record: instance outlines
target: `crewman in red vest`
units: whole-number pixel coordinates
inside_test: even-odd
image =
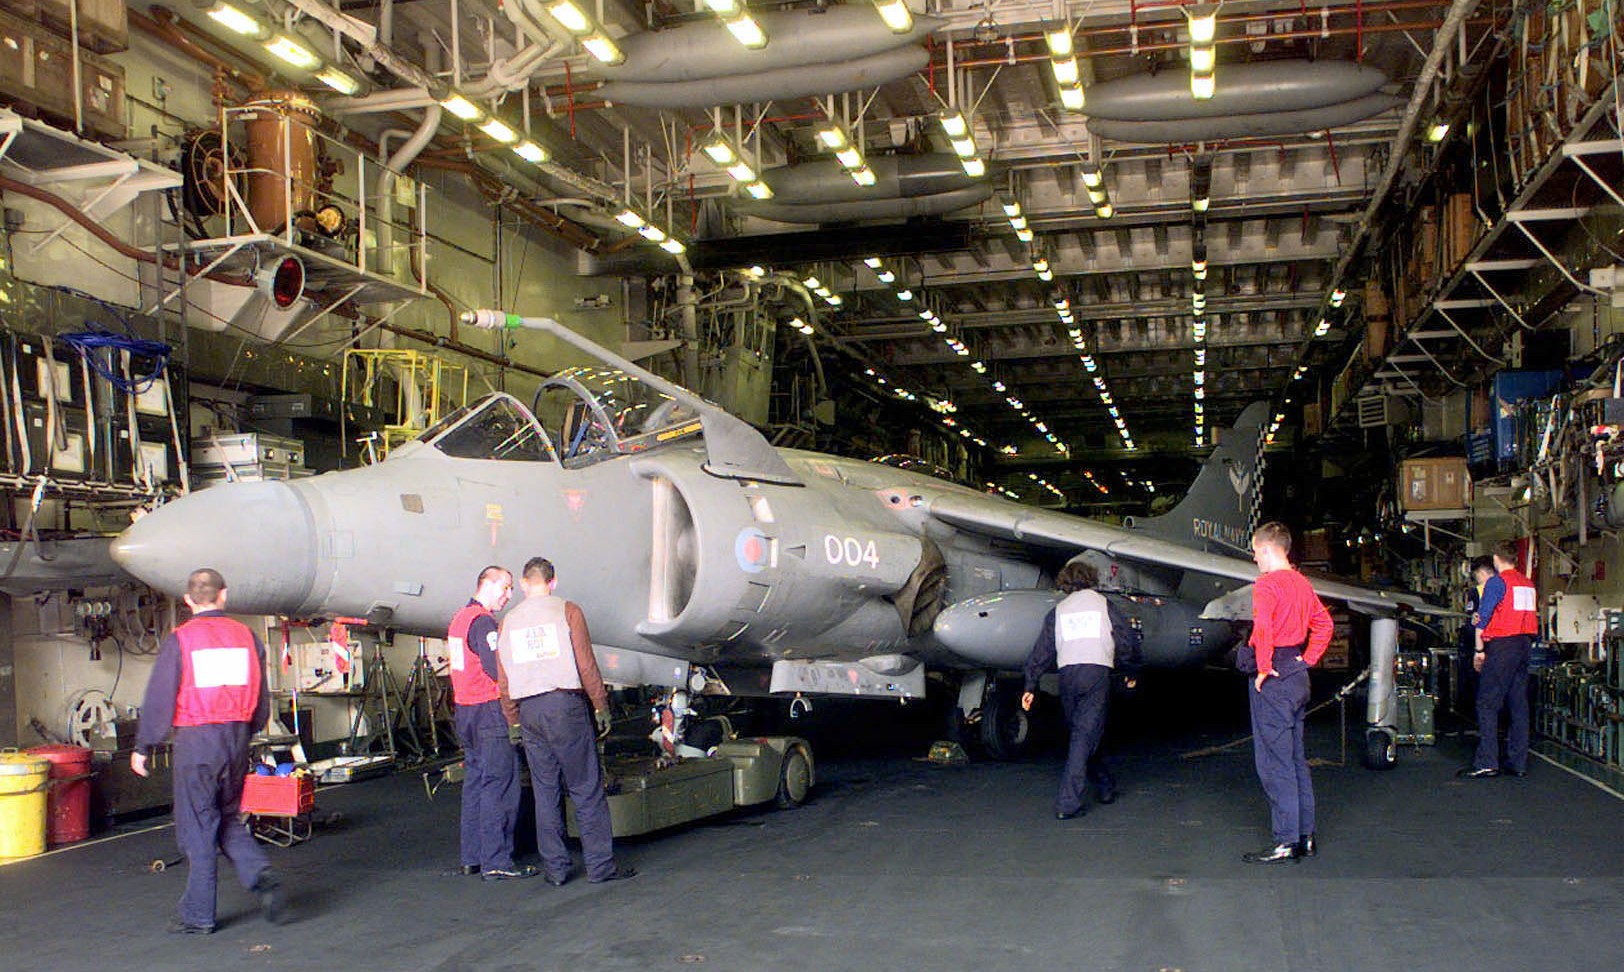
[[[217,886],[217,853],[225,853],[243,887],[255,894],[265,920],[278,924],[282,918],[280,893],[266,854],[240,818],[240,802],[249,765],[249,738],[266,726],[270,710],[263,643],[248,627],[226,616],[227,584],[218,571],[201,568],[190,575],[184,601],[194,616],[163,640],[147,687],[130,766],[135,775],[147,777],[150,754],[173,734],[173,809],[177,842],[189,864],[187,884],[179,904],[179,915],[167,928],[174,933],[207,934],[215,929]]]
[[[1527,688],[1532,643],[1538,632],[1538,597],[1533,582],[1517,569],[1517,550],[1509,540],[1496,543],[1492,553],[1496,575],[1486,582],[1476,615],[1477,639],[1474,667],[1480,674],[1477,698],[1477,715],[1480,738],[1472,766],[1461,769],[1456,775],[1474,780],[1502,775],[1498,734],[1500,708],[1509,709],[1504,771],[1515,777],[1526,776],[1529,750],[1529,714]]]
[[[510,571],[495,565],[482,569],[473,598],[451,619],[447,639],[456,728],[464,753],[465,774],[462,791],[460,841],[461,873],[493,880],[533,877],[540,871],[532,865],[516,866],[513,860],[514,830],[520,803],[519,762],[499,700],[496,652],[498,629],[492,613],[503,609],[511,597],[513,582]]]

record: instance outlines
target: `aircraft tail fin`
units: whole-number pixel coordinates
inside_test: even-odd
[[[1135,520],[1131,525],[1134,530],[1201,549],[1248,557],[1250,535],[1259,523],[1263,472],[1264,427],[1269,417],[1268,402],[1253,402],[1241,414],[1232,427],[1219,435],[1219,443],[1212,451],[1183,499],[1171,510],[1160,516]]]

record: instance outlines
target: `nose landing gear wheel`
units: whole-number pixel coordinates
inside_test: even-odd
[[[980,725],[980,739],[989,756],[1000,761],[1017,759],[1023,755],[1030,737],[1031,724],[1027,713],[1020,708],[1020,691],[1013,682],[999,684],[990,690],[983,703]]]
[[[1382,729],[1368,729],[1366,735],[1364,760],[1366,767],[1375,770],[1389,770],[1396,764],[1396,740],[1394,735]]]

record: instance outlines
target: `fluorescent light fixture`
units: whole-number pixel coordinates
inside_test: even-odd
[[[758,180],[745,185],[746,192],[755,199],[762,200],[770,199],[773,195],[773,191],[768,184],[763,181]]]
[[[833,291],[826,286],[821,286],[813,288],[813,290],[818,296],[826,298],[832,295]]]
[[[1191,45],[1211,45],[1215,37],[1216,27],[1216,8],[1201,8],[1199,13],[1196,9],[1186,8]]]
[[[1058,23],[1046,29],[1045,38],[1050,54],[1056,58],[1070,57],[1073,53],[1073,38],[1070,23]]]
[[[1045,269],[1037,274],[1040,281],[1049,282],[1053,280],[1054,276],[1052,271]]]
[[[616,65],[624,61],[625,57],[623,53],[604,31],[599,30],[581,39],[580,44],[593,58],[607,65]]]
[[[1193,74],[1212,74],[1215,67],[1215,47],[1198,46],[1190,48],[1190,69]]]
[[[1447,123],[1439,121],[1440,122],[1433,122],[1429,127],[1427,133],[1427,141],[1434,143],[1441,142],[1447,135],[1450,127]]]
[[[504,144],[509,144],[518,140],[518,134],[514,129],[501,120],[493,117],[479,126],[480,130],[489,137]]]
[[[878,270],[882,267],[883,261],[877,257],[871,257],[864,260],[865,265],[872,269]]]
[[[840,164],[847,169],[856,169],[863,166],[863,160],[860,151],[854,146],[847,146],[836,151],[835,155]]]
[[[286,35],[279,34],[264,44],[265,50],[286,62],[300,68],[311,68],[320,63],[319,57],[301,44]]]
[[[623,225],[629,228],[637,229],[645,226],[645,220],[635,211],[627,207],[616,214],[615,219]]]
[[[1009,220],[1012,227],[1018,231],[1027,228],[1028,224],[1026,217],[1022,216],[1017,216]]]
[[[1332,307],[1340,307],[1346,299],[1346,291],[1338,288],[1332,290],[1330,301]]]
[[[947,325],[941,320],[938,319],[931,322],[931,328],[933,332],[940,333],[945,333],[947,329]]]
[[[1199,267],[1193,268],[1193,276],[1198,281],[1203,281],[1207,278],[1208,272],[1205,262],[1202,262]]]
[[[651,242],[658,243],[662,242],[666,239],[666,235],[664,231],[658,227],[651,224],[646,224],[639,228],[638,233]]]
[[[819,141],[825,146],[831,149],[843,149],[849,142],[848,137],[842,128],[832,124],[818,130],[817,135]]]
[[[513,152],[528,162],[539,164],[548,160],[548,153],[541,145],[529,140],[521,142],[513,148]]]
[[[765,47],[768,42],[768,38],[764,30],[746,13],[724,22],[730,33],[745,47],[753,50]]]
[[[1191,75],[1191,89],[1193,97],[1198,100],[1209,100],[1215,95],[1215,78],[1213,74],[1201,75]]]
[[[893,33],[903,34],[909,32],[912,28],[914,23],[910,9],[904,0],[876,0],[876,8],[882,20]]]
[[[361,82],[346,72],[336,67],[328,66],[316,75],[317,79],[330,88],[345,96],[354,96],[361,90]]]
[[[724,17],[729,17],[738,13],[742,6],[740,0],[704,0],[705,6],[715,13]]]
[[[1078,65],[1075,57],[1051,59],[1051,66],[1056,82],[1063,87],[1074,85],[1079,81]]]
[[[741,184],[748,184],[756,181],[756,174],[749,164],[741,160],[727,167],[727,171],[730,176]]]
[[[1082,172],[1082,180],[1085,186],[1090,189],[1096,189],[1102,185],[1103,177],[1102,172],[1099,168],[1084,168]]]
[[[876,181],[876,177],[872,170],[865,165],[860,168],[854,169],[850,171],[850,176],[856,184],[863,187],[867,187],[875,185]]]
[[[893,271],[883,270],[877,273],[877,279],[882,283],[889,284],[895,281],[896,277]]]
[[[1197,260],[1193,260],[1191,266],[1194,273],[1204,273],[1207,268],[1207,261],[1203,259],[1199,259]]]
[[[910,289],[904,289],[897,292],[896,295],[899,301],[908,302],[912,300],[914,295]]]
[[[1096,207],[1095,211],[1097,216],[1102,219],[1110,219],[1114,214],[1114,208],[1109,202]]]
[[[728,140],[718,136],[706,142],[702,147],[702,151],[718,165],[724,167],[730,165],[737,160],[737,154]]]
[[[962,160],[962,166],[966,174],[973,178],[979,178],[985,174],[985,163],[978,157]]]
[[[1018,229],[1016,234],[1019,241],[1026,243],[1032,242],[1034,238],[1034,234],[1032,230],[1028,228],[1019,230]]]
[[[1006,216],[1012,220],[1022,215],[1022,209],[1019,201],[1014,201],[1002,204],[1002,208]]]
[[[963,159],[971,158],[977,154],[976,145],[973,138],[965,137],[951,140],[951,146],[956,155]]]
[[[1032,268],[1036,271],[1040,273],[1048,270],[1050,265],[1047,259],[1041,257],[1033,261]]]
[[[476,121],[484,116],[483,110],[459,93],[453,92],[439,102],[444,108],[458,118],[465,121]]]
[[[1210,207],[1210,196],[1202,196],[1192,200],[1192,210],[1197,213],[1206,213]]]
[[[839,294],[832,294],[825,298],[826,302],[831,306],[838,307],[842,305],[843,299]]]
[[[969,126],[964,116],[958,111],[943,113],[940,120],[943,129],[950,139],[957,139],[966,137],[969,133]]]
[[[266,28],[253,16],[228,3],[216,3],[207,13],[207,16],[228,29],[238,34],[251,37],[260,37],[266,32]]]
[[[580,35],[589,33],[592,29],[592,22],[585,13],[570,0],[560,0],[547,8],[550,15],[573,34]]]
[[[815,291],[822,287],[820,280],[813,275],[803,279],[802,283],[807,289]]]
[[[1067,87],[1062,87],[1060,91],[1062,107],[1066,110],[1076,112],[1084,111],[1085,105],[1085,94],[1082,86],[1074,85]]]
[[[669,253],[676,255],[683,253],[687,249],[681,241],[674,238],[668,238],[659,244],[662,249]]]
[[[1321,319],[1318,323],[1313,333],[1315,337],[1322,337],[1326,335],[1330,329],[1330,325],[1328,319]]]

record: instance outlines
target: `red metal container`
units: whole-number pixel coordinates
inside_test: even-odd
[[[291,817],[310,812],[314,804],[314,778],[308,775],[290,776],[273,776],[249,775],[246,779],[240,807],[241,812],[248,814]]]
[[[78,746],[51,744],[28,749],[28,754],[45,759],[50,763],[50,786],[47,802],[47,839],[49,844],[55,845],[85,840],[89,835],[89,821],[92,750]]]

